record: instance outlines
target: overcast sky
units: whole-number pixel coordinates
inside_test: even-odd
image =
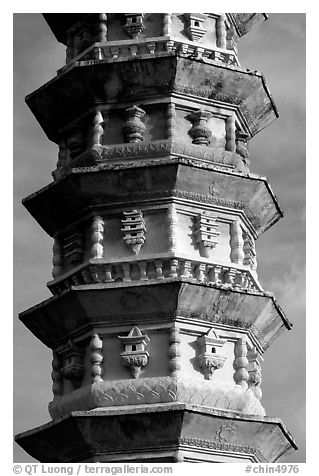
[[[280,417],[297,440],[300,450],[289,458],[289,462],[305,462],[305,158],[305,14],[270,14],[270,19],[241,39],[239,46],[239,58],[242,66],[262,71],[279,111],[280,118],[251,141],[251,171],[267,177],[286,216],[257,240],[258,271],[260,280],[265,290],[274,292],[289,319],[294,325],[293,330],[280,337],[265,354],[263,366],[262,401],[268,416]],[[45,285],[51,278],[52,241],[21,205],[22,198],[49,184],[57,159],[57,146],[49,142],[24,102],[24,97],[56,75],[56,70],[64,64],[65,47],[57,42],[40,14],[15,14],[14,25],[14,382],[14,432],[19,433],[50,421],[47,406],[52,397],[51,388],[51,352],[19,322],[16,314],[51,296]],[[14,462],[31,462],[35,460],[14,444]]]

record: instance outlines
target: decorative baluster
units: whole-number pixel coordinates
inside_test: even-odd
[[[110,265],[106,265],[105,268],[105,282],[109,282],[114,281],[112,277],[112,266]]]
[[[177,237],[176,235],[178,223],[178,218],[174,203],[170,203],[168,207],[167,223],[168,235],[168,248],[169,252],[173,253],[176,251],[177,243]]]
[[[170,277],[177,277],[178,275],[177,271],[178,263],[179,263],[178,259],[171,259],[170,262]]]
[[[226,123],[226,140],[225,149],[228,151],[234,152],[236,149],[236,134],[235,119],[235,115],[233,114],[227,118]]]
[[[102,381],[103,367],[102,369],[103,355],[103,343],[98,334],[94,334],[90,342],[91,355],[90,357],[92,366],[91,367],[91,372],[93,379],[93,383],[96,383]]]
[[[52,389],[53,394],[55,399],[58,396],[62,395],[63,391],[63,385],[61,369],[61,364],[60,359],[57,353],[58,352],[53,351],[52,369],[51,376],[53,382]]]
[[[191,278],[192,276],[192,265],[191,261],[187,261],[189,260],[183,262],[181,275],[182,277]]]
[[[230,284],[228,285],[234,286],[235,282],[236,272],[237,274],[237,269],[235,268],[227,268],[225,274],[224,273],[225,279],[225,284]]]
[[[104,223],[103,219],[99,216],[94,216],[93,221],[91,229],[92,233],[91,238],[92,243],[91,252],[91,258],[95,259],[99,259],[103,258],[103,241]]]
[[[148,50],[149,54],[154,54],[156,49],[156,43],[154,42],[148,42],[146,45],[146,46]]]
[[[168,139],[173,139],[175,135],[176,123],[176,111],[175,104],[170,102],[167,106],[167,135]]]
[[[122,263],[123,275],[124,273],[123,281],[126,282],[131,281],[130,272],[130,264],[128,263]]]
[[[206,268],[206,264],[202,263],[198,265],[197,268],[196,273],[197,271],[197,277],[198,281],[203,282],[204,282],[206,277],[205,274]]]
[[[91,284],[92,280],[91,279],[91,275],[87,268],[86,268],[81,271],[81,275],[85,284]]]
[[[169,368],[172,377],[177,377],[181,368],[180,358],[181,354],[180,347],[181,340],[180,335],[180,329],[175,325],[170,328],[169,341],[169,350],[168,352],[170,360],[169,364]]]
[[[53,250],[53,255],[52,262],[53,266],[52,275],[54,279],[58,278],[59,276],[63,274],[63,248],[60,240],[58,239],[54,239]]]
[[[216,284],[221,284],[221,275],[222,267],[220,265],[216,265],[212,268],[213,278],[213,283]]]
[[[143,141],[143,137],[145,132],[146,127],[142,121],[146,114],[144,110],[135,105],[134,106],[126,109],[125,111],[127,116],[127,120],[124,124],[122,129],[125,137],[125,142],[131,143],[134,142],[139,142]]]
[[[208,146],[210,142],[209,138],[212,134],[211,130],[207,126],[207,122],[212,116],[211,112],[201,110],[197,110],[185,117],[192,122],[193,126],[189,131],[189,136],[193,139],[192,142],[197,145],[203,145]]]
[[[92,147],[96,146],[97,145],[102,145],[104,131],[103,126],[103,116],[100,110],[96,110],[93,120],[92,137]]]
[[[240,338],[235,342],[234,352],[235,358],[233,363],[233,367],[235,371],[234,377],[234,381],[235,381],[237,385],[240,385],[246,388],[248,388],[247,382],[249,378],[249,374],[247,369],[249,364],[247,357],[247,347],[245,338]]]
[[[167,13],[164,13],[163,16],[163,36],[167,36],[170,35],[171,31],[171,27],[172,21],[171,14]]]
[[[96,40],[97,42],[106,43],[107,41],[107,17],[106,13],[99,13],[98,16],[98,21],[96,27]]]
[[[260,361],[263,359],[259,355],[255,347],[249,350],[247,356],[249,363],[248,372],[249,376],[248,385],[253,390],[256,397],[260,400],[262,396],[261,386],[262,379]]]
[[[163,272],[163,264],[161,260],[155,260],[156,276],[157,279],[164,279]]]
[[[231,249],[230,258],[231,262],[242,265],[244,260],[245,256],[243,248],[244,244],[241,225],[239,220],[234,220],[230,226],[230,243]]]
[[[225,18],[225,14],[222,14],[217,18],[216,23],[216,28],[217,46],[220,48],[226,49],[226,35]]]
[[[143,280],[148,280],[147,273],[147,265],[146,261],[139,261],[138,264],[140,272],[140,279]]]

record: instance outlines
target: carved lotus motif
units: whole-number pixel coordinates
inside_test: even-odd
[[[203,371],[206,380],[210,380],[212,378],[214,371],[219,369],[223,367],[226,357],[225,357],[218,355],[214,355],[206,353],[205,353],[198,356],[198,362]]]

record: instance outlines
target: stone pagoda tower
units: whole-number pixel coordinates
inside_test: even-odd
[[[47,284],[53,296],[19,315],[31,332],[53,351],[52,369],[53,397],[48,407],[52,422],[19,435],[15,439],[30,455],[42,462],[276,462],[297,446],[280,419],[265,416],[261,400],[261,357],[274,339],[292,327],[272,294],[263,290],[257,275],[255,240],[283,215],[266,178],[250,173],[248,145],[251,138],[275,119],[278,113],[261,74],[239,66],[237,40],[267,18],[265,14],[169,13],[75,14],[45,14],[44,18],[58,40],[66,45],[66,65],[57,71],[57,76],[27,97],[27,103],[49,139],[59,146],[57,167],[53,174],[53,182],[24,199],[24,206],[53,239],[53,279]]]

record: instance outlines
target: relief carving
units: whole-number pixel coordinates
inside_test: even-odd
[[[131,375],[134,379],[138,378],[141,372],[142,368],[146,366],[148,362],[149,358],[149,353],[145,349],[150,339],[146,334],[142,334],[139,328],[135,326],[131,330],[127,336],[118,336],[118,337],[125,347],[125,350],[121,354],[123,365],[129,368]]]

